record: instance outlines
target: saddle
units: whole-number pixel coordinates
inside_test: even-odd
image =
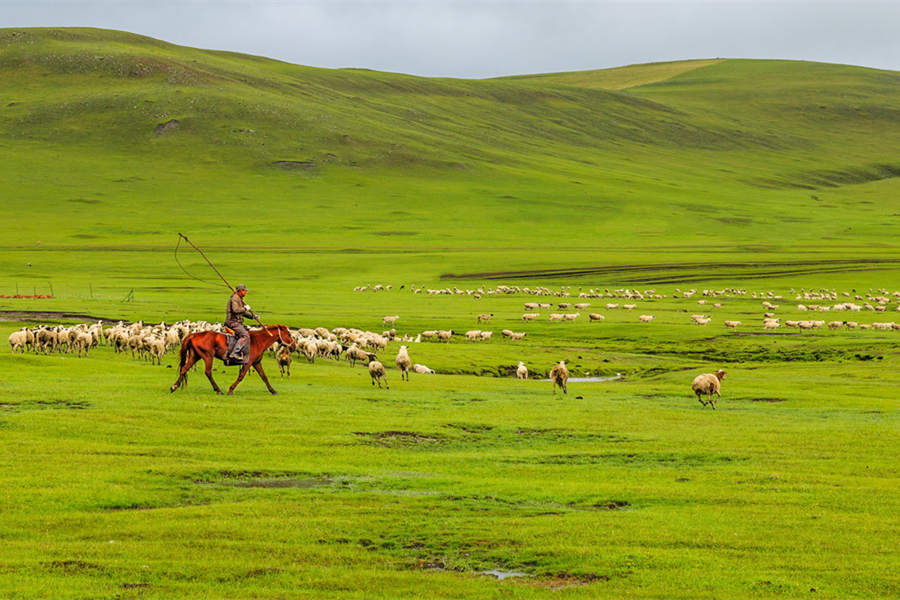
[[[249,344],[236,350],[241,359],[231,357],[232,354],[235,350],[237,339],[235,331],[227,327],[223,327],[227,346],[226,355],[223,361],[226,366],[241,366],[246,364],[249,360]]]

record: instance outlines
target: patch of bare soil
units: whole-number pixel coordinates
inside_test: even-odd
[[[769,397],[761,397],[759,398],[750,398],[750,402],[762,402],[773,403],[784,402],[787,400],[783,398]]]
[[[0,312],[0,321],[20,321],[43,322],[82,321],[88,321],[95,322],[100,321],[105,324],[116,323],[122,319],[108,318],[76,313],[53,311],[4,310]]]

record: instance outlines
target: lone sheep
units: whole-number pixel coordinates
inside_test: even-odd
[[[524,363],[525,362],[520,361],[516,371],[517,379],[528,379],[528,370]]]
[[[553,394],[555,395],[557,385],[562,389],[564,394],[567,394],[567,390],[566,383],[569,377],[569,373],[564,361],[561,361],[551,369],[549,377],[553,384]]]
[[[395,363],[401,372],[401,381],[405,376],[406,381],[409,381],[409,371],[412,365],[410,358],[407,351],[407,346],[403,345],[399,348]]]
[[[696,376],[692,383],[692,391],[696,394],[699,401],[705,406],[708,404],[715,410],[717,401],[712,399],[713,392],[717,395],[717,399],[721,397],[720,390],[721,386],[721,382],[725,377],[726,371],[720,369],[714,374],[703,374]],[[702,394],[707,394],[707,402],[702,399]]]

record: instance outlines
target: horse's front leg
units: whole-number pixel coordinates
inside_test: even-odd
[[[242,380],[249,370],[251,365],[248,361],[248,363],[243,365],[240,371],[237,379],[233,383],[230,387],[228,391],[228,395],[233,395],[234,390]]]
[[[277,396],[277,391],[271,386],[263,369],[261,359],[252,365],[257,372],[267,387],[270,393]]]
[[[218,395],[222,395],[222,391],[217,384],[214,379],[212,375],[212,369],[214,358],[210,355],[203,357],[205,364],[205,373],[212,385],[215,391]]]

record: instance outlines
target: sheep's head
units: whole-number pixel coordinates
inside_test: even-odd
[[[726,371],[721,369],[716,371],[715,375],[720,381],[724,379],[726,375]]]

